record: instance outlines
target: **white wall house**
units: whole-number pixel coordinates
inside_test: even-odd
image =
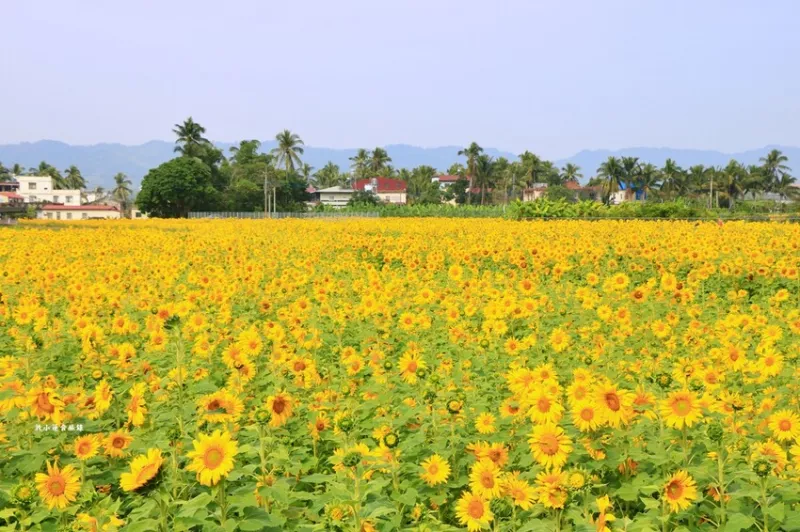
[[[37,213],[37,218],[41,219],[56,220],[78,220],[101,219],[117,219],[121,218],[121,214],[118,208],[114,206],[104,205],[76,205],[78,206],[47,204],[41,207]]]
[[[81,190],[60,190],[54,189],[51,176],[31,176],[25,175],[23,176],[14,176],[20,186],[17,193],[23,197],[26,203],[41,203],[41,202],[61,204],[75,206],[81,205]]]
[[[345,207],[356,190],[348,188],[344,188],[340,186],[335,186],[316,191],[319,196],[319,202],[323,205],[339,208]]]

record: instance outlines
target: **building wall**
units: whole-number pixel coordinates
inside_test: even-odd
[[[399,204],[406,204],[407,200],[407,196],[406,192],[381,192],[376,194],[380,201],[388,203]]]
[[[70,209],[68,210],[39,210],[37,214],[37,219],[62,220],[102,219],[119,219],[121,216],[119,211],[113,210],[88,210]]]
[[[350,199],[353,193],[329,192],[320,192],[320,203],[324,205],[340,208],[346,206]]]
[[[57,203],[73,206],[81,205],[81,194],[80,190],[57,190],[53,188],[52,178],[48,176],[15,176],[20,185],[19,189],[17,193],[24,197],[26,203],[42,202]]]

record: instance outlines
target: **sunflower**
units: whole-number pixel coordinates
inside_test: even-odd
[[[549,338],[549,342],[551,346],[555,352],[560,353],[567,349],[569,345],[570,341],[570,336],[563,330],[559,328],[555,328],[551,333]]]
[[[774,413],[770,416],[769,427],[772,431],[776,439],[780,441],[788,441],[800,439],[800,417],[796,414],[788,410],[781,410]]]
[[[469,476],[470,484],[470,488],[472,492],[488,500],[500,497],[502,493],[500,471],[493,461],[486,459],[482,459],[473,465]]]
[[[163,463],[163,458],[159,449],[149,449],[146,454],[136,456],[130,463],[130,472],[122,473],[120,477],[120,487],[127,492],[134,491],[147,484],[150,480],[156,476]]]
[[[600,425],[602,421],[599,414],[598,410],[593,403],[587,401],[582,403],[576,404],[571,411],[572,415],[573,423],[581,432],[590,432],[596,430]]]
[[[47,473],[37,473],[35,479],[36,484],[40,495],[49,509],[57,508],[62,511],[70,503],[75,501],[80,490],[80,477],[78,473],[71,464],[61,468],[56,464],[47,463]]]
[[[221,478],[225,476],[234,468],[234,457],[238,451],[238,445],[228,432],[217,431],[210,435],[200,433],[198,439],[193,441],[194,449],[186,455],[193,461],[185,469],[197,473],[197,479],[202,485],[209,486],[216,485]]]
[[[467,526],[468,530],[472,532],[488,527],[494,516],[490,508],[489,501],[478,495],[470,492],[464,492],[456,504],[456,515],[462,525]]]
[[[524,398],[524,403],[528,408],[527,413],[531,420],[537,424],[558,423],[563,415],[564,408],[556,398],[542,385],[541,387]]]
[[[669,393],[666,399],[662,400],[660,404],[660,412],[667,426],[678,429],[691,426],[696,422],[700,420],[702,416],[702,412],[696,396],[691,392],[687,390],[677,390]]]
[[[630,420],[634,412],[632,407],[634,397],[629,391],[623,390],[610,383],[597,386],[595,394],[595,401],[599,408],[599,411],[604,422],[612,427],[616,427],[627,424]]]
[[[422,462],[421,466],[423,470],[419,477],[430,486],[432,486],[446,482],[449,477],[451,469],[449,463],[436,453]]]
[[[424,360],[422,360],[419,354],[410,352],[407,351],[403,354],[398,363],[402,379],[406,382],[413,385],[417,382],[417,371],[420,369],[425,369],[427,366]]]
[[[697,497],[696,481],[685,471],[681,470],[672,475],[664,486],[664,496],[672,512],[675,513],[687,509],[694,501]]]
[[[486,442],[477,442],[479,443],[467,445],[468,450],[473,452],[477,460],[488,459],[492,461],[499,468],[503,467],[507,462],[509,458],[509,453],[504,444],[499,442],[490,444]]]
[[[270,415],[269,425],[275,428],[279,427],[287,423],[292,414],[294,403],[294,399],[286,392],[279,392],[274,395],[270,395],[266,401],[266,408]]]
[[[502,483],[504,495],[509,497],[514,505],[524,510],[529,510],[536,501],[536,491],[527,481],[520,479],[518,475],[508,475]]]
[[[118,458],[123,457],[125,453],[124,452],[133,440],[132,436],[126,432],[118,430],[109,434],[105,439],[104,453],[108,456]]]
[[[240,417],[244,409],[243,403],[239,397],[223,389],[201,397],[198,401],[198,415],[205,421],[209,423],[219,423],[236,422]]]
[[[146,388],[146,383],[141,382],[134,385],[129,391],[131,398],[127,407],[128,418],[128,422],[137,427],[143,425],[147,411],[144,395]]]
[[[475,422],[475,427],[477,431],[481,434],[492,434],[497,431],[494,425],[496,420],[494,415],[485,412],[480,414],[479,414]]]
[[[92,434],[90,435],[85,435],[77,438],[73,444],[73,453],[79,460],[84,461],[96,456],[100,447],[100,438],[96,435]]]
[[[56,424],[62,424],[63,418],[64,401],[60,399],[56,391],[47,387],[42,386],[33,390],[28,394],[28,403],[30,407],[30,414],[43,421],[50,421]]]
[[[529,439],[530,448],[534,457],[538,463],[547,468],[560,468],[566,463],[568,455],[572,450],[572,442],[561,427],[553,424],[545,424],[534,427],[531,437]]]
[[[113,391],[106,380],[102,380],[98,384],[95,390],[94,397],[95,413],[99,415],[107,411],[110,406],[113,395]]]

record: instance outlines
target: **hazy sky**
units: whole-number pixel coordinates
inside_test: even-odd
[[[551,159],[570,155],[581,149],[662,146],[734,151],[774,144],[800,145],[800,2],[757,0],[602,0],[561,1],[313,0],[281,2],[262,0],[3,0],[0,41],[0,143],[53,139],[80,144],[103,142],[139,143],[154,139],[172,139],[172,125],[190,115],[206,127],[212,140],[236,141],[245,138],[272,138],[279,129],[290,128],[312,146],[361,147],[400,143],[424,146],[463,145],[469,142],[519,152],[527,148]]]

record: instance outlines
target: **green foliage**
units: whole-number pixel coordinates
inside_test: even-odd
[[[210,168],[196,157],[177,157],[149,171],[142,181],[142,187],[136,201],[139,208],[150,216],[167,218],[186,217],[191,210],[212,210],[218,199],[218,195],[212,185]]]

